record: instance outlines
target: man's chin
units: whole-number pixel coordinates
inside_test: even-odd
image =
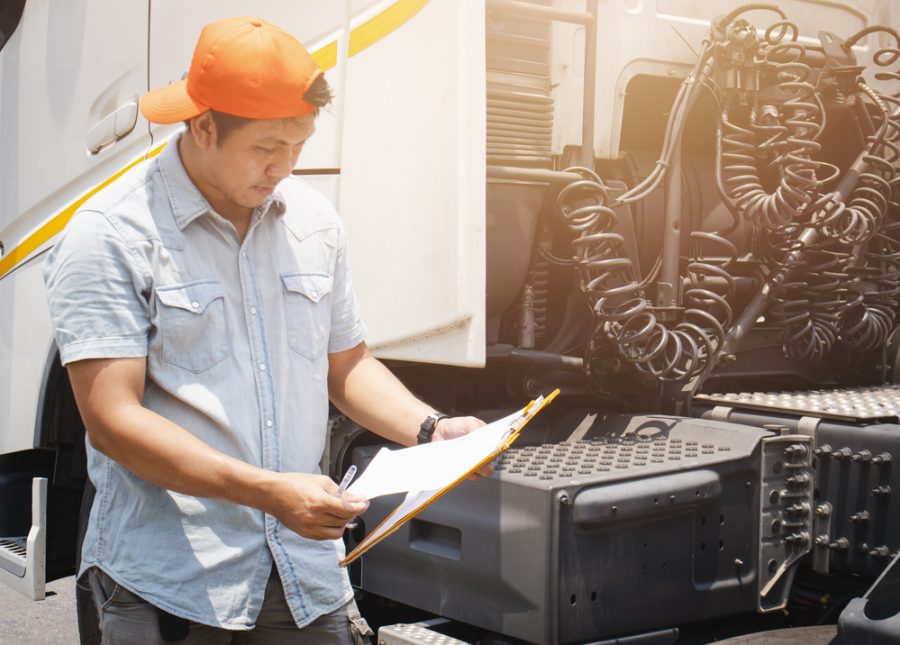
[[[265,204],[271,193],[266,194],[255,189],[245,194],[239,203],[242,207],[250,209],[255,209]]]

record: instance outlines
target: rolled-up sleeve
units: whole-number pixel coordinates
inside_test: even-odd
[[[353,290],[348,245],[346,233],[342,226],[339,230],[339,243],[334,274],[332,306],[331,329],[328,346],[328,353],[344,351],[356,346],[365,339],[367,330],[361,318],[355,294]]]
[[[143,268],[134,247],[125,240],[104,215],[89,210],[76,214],[63,234],[62,238],[50,252],[44,266],[44,279],[48,294],[48,304],[62,363],[66,364],[83,359],[140,357],[147,356],[150,319],[146,296],[150,273]]]

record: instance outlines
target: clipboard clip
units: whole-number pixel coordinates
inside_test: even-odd
[[[519,416],[510,425],[509,430],[504,438],[502,449],[507,450],[530,419],[534,416],[550,402],[559,392],[558,388],[551,393],[546,398],[542,395],[528,403],[524,408]]]

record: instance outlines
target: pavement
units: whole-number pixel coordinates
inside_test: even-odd
[[[0,643],[8,643],[18,645],[79,645],[77,630],[75,602],[75,586],[74,577],[68,577],[47,584],[47,599],[40,601],[33,601],[1,584],[0,589]]]

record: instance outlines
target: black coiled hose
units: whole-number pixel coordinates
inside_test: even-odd
[[[838,338],[838,317],[843,299],[839,289],[846,277],[843,273],[844,254],[833,252],[820,243],[814,247],[804,246],[799,237],[800,226],[788,225],[769,234],[769,265],[780,270],[790,269],[797,278],[783,283],[773,292],[773,303],[767,315],[779,330],[779,339],[785,356],[792,361],[812,361],[821,360],[831,351]],[[799,250],[802,261],[789,264],[784,260],[793,256]]]
[[[733,352],[732,330],[750,328],[743,319],[734,325],[731,301],[736,286],[730,270],[739,252],[724,236],[741,224],[750,224],[765,243],[772,298],[766,317],[777,326],[785,355],[795,361],[821,361],[838,342],[865,351],[883,347],[896,323],[900,286],[900,216],[897,164],[900,160],[900,93],[882,97],[861,83],[857,100],[865,101],[865,149],[847,172],[820,159],[820,139],[827,126],[826,111],[805,60],[807,51],[798,41],[799,29],[784,18],[767,29],[759,55],[775,81],[767,99],[743,85],[733,92],[716,89],[722,112],[718,123],[716,177],[720,194],[735,220],[727,233],[691,231],[691,250],[682,275],[686,285],[680,307],[669,308],[665,323],[645,291],[654,277],[639,278],[617,226],[616,207],[642,199],[661,184],[679,147],[680,135],[698,86],[707,86],[725,44],[708,38],[689,78],[678,92],[666,130],[662,154],[650,176],[612,202],[600,178],[589,168],[569,168],[582,178],[561,189],[556,204],[573,236],[574,260],[555,260],[573,266],[594,315],[594,329],[583,360],[589,382],[601,383],[597,368],[610,346],[640,373],[658,380],[680,382],[707,374],[721,354]],[[875,62],[882,68],[900,61],[900,40],[892,30],[898,45],[875,53]],[[740,12],[774,6],[757,4],[739,8],[717,23],[712,33],[723,30]],[[765,304],[748,306],[740,317],[752,323]],[[900,80],[900,72],[880,71],[878,80]],[[765,290],[756,301],[766,303]]]
[[[604,348],[601,338],[614,346],[620,356],[645,375],[664,381],[682,381],[700,374],[717,354],[732,316],[728,298],[734,293],[734,280],[726,268],[737,255],[736,247],[716,233],[696,232],[692,234],[693,257],[687,267],[690,284],[684,295],[685,309],[682,319],[671,330],[658,320],[628,257],[623,236],[615,232],[617,214],[609,206],[609,196],[599,177],[589,169],[574,167],[566,171],[580,174],[584,179],[567,184],[556,198],[560,213],[576,237],[573,243],[576,267],[581,289],[590,303],[595,319],[594,332],[583,362],[589,379],[600,378],[591,371],[595,360]],[[703,246],[710,243],[725,249],[725,259],[708,260],[703,257]]]
[[[898,301],[900,294],[900,243],[897,236],[900,231],[900,208],[896,200],[900,154],[900,101],[897,93],[887,96],[876,93],[861,82],[860,89],[871,101],[872,110],[881,122],[877,132],[868,138],[866,154],[862,157],[869,168],[859,177],[859,184],[847,204],[847,210],[855,210],[857,220],[864,218],[878,229],[860,240],[854,260],[848,268],[851,278],[846,287],[849,297],[838,321],[841,342],[854,349],[870,351],[884,346],[896,325]],[[895,46],[879,49],[872,60],[881,68],[896,64],[900,57],[900,37],[894,29],[871,27],[848,38],[848,46],[870,33],[885,31],[894,38]],[[900,75],[895,69],[876,72],[876,80],[897,82]]]
[[[882,123],[876,135],[869,138],[866,149],[860,156],[857,163],[863,169],[860,173],[854,167],[849,170],[857,175],[856,184],[845,203],[837,190],[821,196],[813,205],[811,223],[823,236],[852,246],[863,244],[873,237],[881,227],[887,213],[892,190],[891,182],[895,174],[894,164],[885,157],[885,148],[893,159],[897,157],[895,143],[885,141],[892,128],[887,107],[877,94],[860,82],[860,88],[880,109]]]
[[[718,164],[720,193],[736,212],[767,232],[768,263],[774,274],[794,276],[775,285],[767,317],[778,327],[785,357],[798,361],[817,361],[825,357],[837,342],[865,351],[883,346],[894,326],[896,317],[898,252],[895,235],[881,235],[870,251],[870,244],[888,225],[895,231],[896,223],[887,222],[897,205],[891,201],[897,184],[896,162],[900,156],[900,109],[889,113],[886,104],[898,105],[897,95],[882,97],[860,82],[858,100],[869,99],[877,124],[867,139],[865,149],[838,182],[839,168],[815,158],[820,149],[818,141],[826,126],[824,108],[816,90],[809,81],[809,67],[800,61],[806,51],[797,42],[796,26],[784,20],[767,29],[765,58],[783,62],[774,64],[777,86],[788,98],[780,107],[756,105],[746,125],[737,125],[731,113],[731,96],[725,98],[720,126]],[[765,192],[759,170],[760,160],[767,160],[779,178],[774,192]],[[895,47],[876,52],[875,62],[882,67],[895,63],[900,55]],[[880,72],[876,78],[898,80],[900,76],[894,72]],[[851,37],[847,47],[863,36],[879,29],[871,28]],[[815,236],[803,235],[810,227],[816,231]]]
[[[812,157],[821,147],[817,140],[824,126],[824,111],[809,80],[810,67],[799,61],[806,48],[794,42],[776,44],[770,51],[770,55],[792,53],[795,59],[775,64],[779,90],[790,96],[779,108],[757,109],[748,117],[746,125],[738,125],[733,117],[732,96],[726,97],[718,128],[719,152],[717,162],[717,171],[725,199],[746,218],[767,231],[771,231],[795,221],[816,195],[823,180],[816,175],[826,165]],[[758,163],[759,152],[774,154],[769,164],[777,170],[779,177],[778,186],[772,191],[765,190]],[[835,176],[833,170],[829,167],[829,180]]]

